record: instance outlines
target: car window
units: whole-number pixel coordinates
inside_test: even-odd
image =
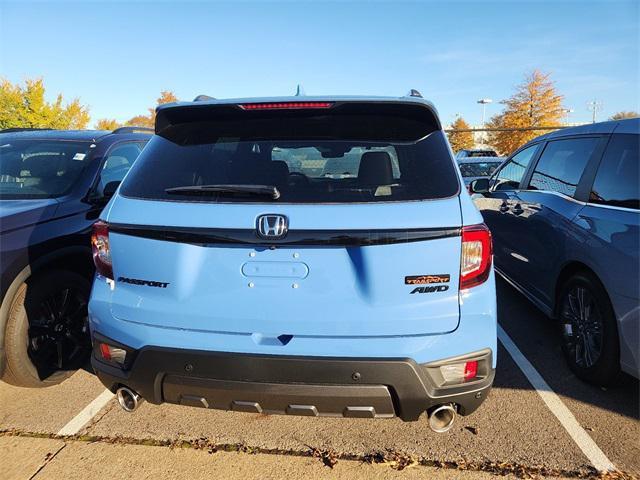
[[[598,169],[589,200],[592,203],[631,208],[640,209],[640,192],[639,169],[640,157],[639,152],[640,136],[636,135],[617,134],[613,136],[607,148],[601,163]]]
[[[23,139],[4,135],[0,141],[0,199],[19,199],[52,198],[61,196],[69,192],[89,162],[90,142],[82,142],[58,140],[43,140]]]
[[[158,135],[151,140],[122,186],[121,193],[128,197],[181,201],[220,202],[251,202],[273,200],[247,195],[220,195],[171,192],[171,188],[207,185],[274,185],[280,193],[279,203],[338,203],[399,201],[444,198],[455,195],[459,188],[453,163],[448,151],[446,139],[441,131],[436,131],[414,142],[305,139],[224,139],[184,145]]]
[[[128,142],[126,143],[116,144],[109,152],[107,157],[104,162],[100,177],[99,183],[97,189],[97,194],[102,195],[105,186],[109,183],[115,181],[121,181],[129,170],[144,147],[144,142]]]
[[[480,162],[468,163],[460,162],[459,166],[462,176],[466,178],[469,177],[488,177],[500,166],[500,162]]]
[[[578,138],[552,141],[547,144],[536,166],[528,188],[534,190],[540,190],[557,192],[568,196],[573,197],[585,167],[600,139],[593,137]]]
[[[492,179],[492,190],[517,190],[531,160],[536,152],[538,145],[532,145],[519,152],[510,159],[504,165]]]

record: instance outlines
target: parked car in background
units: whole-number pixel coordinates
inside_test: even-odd
[[[640,288],[639,284],[640,220],[640,189],[639,172],[640,118],[599,123],[561,130],[536,138],[515,152],[491,178],[472,182],[471,189],[477,193],[475,201],[494,237],[496,270],[547,314],[557,320],[565,356],[570,367],[581,378],[599,384],[614,382],[620,369],[639,378],[640,350]]]
[[[0,379],[17,386],[36,387],[56,384],[87,363],[91,347],[87,321],[87,306],[93,271],[90,243],[91,226],[150,137],[145,129],[127,127],[112,131],[72,131],[17,129],[3,130],[0,136]]]
[[[498,157],[497,151],[490,149],[464,149],[460,150],[456,153],[456,158],[457,160],[461,159],[481,157]]]
[[[501,164],[505,159],[501,157],[467,157],[465,158],[457,159],[457,161],[461,174],[466,185],[468,185],[474,180],[481,178],[489,178],[493,173]]]
[[[496,306],[490,234],[460,182],[441,123],[432,104],[414,96],[395,98],[338,97],[220,100],[164,105],[157,108],[156,133],[93,229],[93,249],[97,269],[89,309],[94,346],[93,365],[98,377],[117,397],[124,410],[134,411],[141,399],[218,409],[313,416],[393,417],[414,421],[426,412],[434,431],[448,431],[457,414],[470,415],[486,397],[493,381],[496,358]]]

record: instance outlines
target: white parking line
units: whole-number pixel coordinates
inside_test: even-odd
[[[76,435],[114,396],[114,394],[109,390],[106,389],[89,404],[77,415],[63,427],[57,434],[60,435]]]
[[[574,441],[591,463],[599,471],[613,471],[617,469],[578,422],[575,417],[534,367],[522,353],[500,325],[498,325],[498,338],[550,410],[556,417]]]

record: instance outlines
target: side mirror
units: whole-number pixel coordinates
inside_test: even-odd
[[[474,180],[470,183],[470,189],[471,193],[487,193],[490,187],[489,178],[481,178]]]
[[[106,184],[103,190],[103,197],[105,200],[109,200],[115,193],[119,186],[121,182],[119,181],[111,181]]]

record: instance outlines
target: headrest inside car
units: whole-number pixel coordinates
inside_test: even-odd
[[[358,173],[358,179],[359,183],[367,185],[389,185],[393,183],[393,176],[391,160],[388,152],[365,152],[361,158]]]

